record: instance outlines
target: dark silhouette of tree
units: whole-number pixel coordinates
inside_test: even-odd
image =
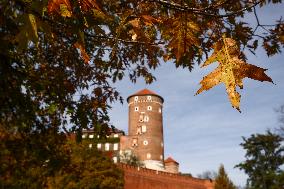
[[[281,167],[284,163],[284,157],[283,155],[284,151],[284,147],[281,143],[283,142],[283,138],[278,135],[271,132],[272,131],[268,131],[264,134],[254,134],[247,138],[243,138],[244,142],[240,144],[246,151],[246,160],[236,166],[242,170],[248,175],[247,186],[250,189],[278,189],[284,187],[284,171]]]

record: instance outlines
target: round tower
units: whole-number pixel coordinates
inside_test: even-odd
[[[130,145],[131,143],[133,153],[142,161],[144,162],[147,168],[151,168],[156,169],[160,166],[162,170],[164,158],[163,130],[163,119],[162,111],[164,99],[162,97],[147,89],[144,89],[128,97],[127,100],[129,108],[129,122],[128,129],[129,139],[131,140]]]

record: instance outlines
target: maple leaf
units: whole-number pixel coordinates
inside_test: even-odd
[[[16,36],[15,40],[18,44],[18,49],[21,50],[26,49],[28,46],[29,41],[32,41],[37,47],[38,43],[38,22],[33,14],[27,14],[23,16],[24,21],[24,25],[20,28],[20,31]]]
[[[97,10],[102,11],[102,7],[101,3],[97,0],[80,0],[79,2],[82,9],[82,10],[86,12],[92,9],[96,9]]]
[[[178,62],[183,55],[188,52],[193,52],[192,48],[195,46],[199,46],[200,42],[198,38],[198,34],[200,30],[199,26],[192,20],[188,17],[186,19],[180,18],[171,18],[164,21],[163,24],[168,27],[161,33],[164,38],[169,40],[168,48],[172,51],[176,58]]]
[[[230,101],[233,107],[240,111],[240,99],[241,95],[237,92],[236,87],[238,86],[241,90],[243,87],[242,79],[246,77],[253,79],[258,80],[262,82],[264,81],[273,82],[271,78],[264,73],[268,69],[264,69],[247,63],[240,59],[239,58],[240,52],[238,47],[236,43],[233,39],[229,38],[224,38],[217,42],[214,46],[214,51],[212,55],[208,58],[202,66],[203,67],[217,61],[219,65],[215,70],[208,75],[204,77],[200,84],[203,86],[197,91],[196,95],[200,93],[205,90],[208,90],[222,82],[225,84],[227,93]]]
[[[69,0],[49,0],[47,8],[48,12],[48,13],[52,14],[55,13],[59,14],[64,17],[70,17],[72,16],[72,12],[71,9],[72,11],[71,5]]]

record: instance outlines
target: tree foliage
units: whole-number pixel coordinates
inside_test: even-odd
[[[123,152],[120,156],[120,162],[123,163],[133,166],[140,167],[145,167],[144,163],[140,160],[139,159],[138,157],[131,153]]]
[[[202,66],[206,66],[216,61],[220,63],[219,67],[207,76],[201,81],[202,87],[198,90],[196,94],[200,93],[204,90],[208,90],[222,82],[225,84],[227,93],[231,102],[232,106],[240,111],[240,94],[236,90],[237,85],[241,89],[243,89],[243,83],[242,79],[246,77],[257,80],[262,81],[267,81],[272,82],[272,79],[264,73],[265,69],[249,64],[248,64],[239,58],[240,54],[239,48],[237,46],[235,41],[229,38],[224,38],[223,36],[223,40],[217,42],[214,46],[214,52],[205,62]]]
[[[244,142],[240,144],[246,151],[246,160],[236,166],[245,171],[248,176],[247,185],[249,189],[278,189],[284,187],[284,169],[280,167],[284,165],[284,147],[282,143],[283,139],[279,135],[271,133],[272,132],[268,131],[264,134],[254,134],[247,138],[243,138]]]
[[[88,147],[89,143],[83,142],[79,144],[72,140],[64,141],[65,135],[49,134],[32,135],[24,139],[19,134],[15,135],[5,132],[1,132],[0,171],[1,171],[0,182],[1,188],[48,188],[52,189],[65,188],[85,188],[108,189],[119,189],[123,188],[123,175],[122,170],[118,169],[107,156],[96,150]],[[42,145],[44,140],[47,145]],[[45,148],[54,148],[48,150]]]
[[[236,186],[234,186],[233,182],[230,180],[225,170],[223,165],[221,165],[219,169],[218,174],[215,179],[215,183],[214,188],[217,189],[236,189]]]
[[[71,151],[70,163],[66,164],[52,177],[47,178],[47,188],[65,189],[66,188],[78,189],[82,188],[107,189],[122,189],[124,181],[123,180],[123,172],[114,165],[108,157],[102,154],[96,150],[88,147],[89,143],[83,142],[81,144],[77,144],[71,141],[68,145]]]
[[[284,27],[281,19],[268,26],[262,23],[258,16],[258,10],[269,4],[281,3],[281,0],[239,0],[203,1],[125,0],[12,0],[8,1],[0,0],[0,103],[1,152],[6,159],[2,157],[1,170],[6,173],[1,175],[1,182],[20,184],[21,178],[37,188],[42,176],[36,177],[30,175],[38,171],[24,172],[27,166],[38,170],[45,176],[57,172],[71,156],[61,148],[65,145],[66,135],[74,131],[80,133],[83,128],[93,127],[98,134],[104,135],[109,125],[108,111],[112,102],[122,99],[112,84],[128,76],[133,83],[140,77],[144,78],[146,83],[151,83],[156,79],[151,72],[160,65],[162,58],[166,61],[170,60],[178,67],[192,69],[194,64],[198,64],[205,60],[210,52],[223,36],[234,40],[238,48],[254,51],[257,47],[262,46],[270,56],[280,53],[284,42],[283,37]],[[257,26],[253,29],[243,19],[249,13],[254,13],[257,19]],[[244,53],[239,53],[237,59],[245,61]],[[263,34],[260,29],[266,29]],[[43,165],[47,167],[44,172]]]

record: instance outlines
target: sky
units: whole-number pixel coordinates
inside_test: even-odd
[[[176,69],[173,63],[169,62],[161,62],[161,66],[153,72],[157,79],[153,84],[147,85],[140,79],[135,85],[126,79],[116,83],[115,86],[125,100],[130,95],[142,89],[147,88],[155,92],[164,98],[163,118],[164,132],[165,159],[170,156],[180,163],[180,171],[184,173],[190,173],[195,176],[205,171],[217,171],[220,165],[223,164],[229,176],[235,184],[244,186],[247,178],[245,174],[233,166],[245,160],[244,156],[245,152],[240,145],[243,136],[248,138],[251,134],[260,133],[264,133],[268,129],[274,129],[279,126],[278,115],[275,110],[284,104],[284,54],[282,54],[268,58],[263,50],[259,49],[256,56],[250,53],[246,53],[248,59],[248,63],[267,69],[266,73],[272,78],[275,84],[253,80],[248,78],[244,79],[244,89],[239,91],[241,95],[241,113],[232,107],[229,101],[223,83],[217,86],[196,96],[193,96],[200,87],[199,83],[203,77],[212,71],[217,67],[217,63],[201,69],[197,64],[191,73],[186,69]],[[110,112],[111,123],[118,128],[127,132],[128,124],[128,108],[126,100],[122,106],[119,102],[112,104],[113,108]],[[284,5],[271,6],[259,12],[260,18],[263,24],[271,24],[271,20],[280,18],[281,14],[284,16]],[[247,16],[247,20],[254,24],[254,17]]]

